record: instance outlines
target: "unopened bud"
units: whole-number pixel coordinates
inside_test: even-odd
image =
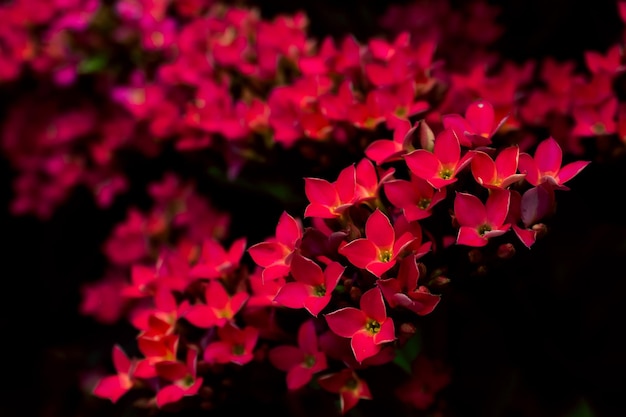
[[[532,226],[532,230],[536,232],[536,238],[539,239],[544,237],[548,232],[547,226],[543,223],[539,223]]]
[[[473,249],[468,252],[469,261],[472,263],[478,263],[482,261],[483,257],[482,252],[478,249]]]
[[[360,299],[362,294],[361,290],[357,287],[354,287],[350,288],[350,295],[351,299],[355,302],[358,302]]]
[[[429,283],[430,286],[442,287],[446,285],[450,282],[450,279],[444,276],[440,275],[433,278]]]
[[[415,326],[411,323],[402,323],[400,326],[400,332],[406,334],[411,334],[409,335],[415,334],[417,330]]]
[[[515,255],[516,251],[514,245],[510,243],[505,243],[500,245],[497,251],[497,256],[502,259],[509,259],[513,257]]]

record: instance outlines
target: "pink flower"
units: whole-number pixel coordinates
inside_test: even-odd
[[[164,361],[156,364],[156,371],[159,377],[171,382],[171,384],[161,387],[156,394],[156,402],[158,407],[162,407],[167,404],[177,402],[185,396],[191,396],[196,395],[203,382],[203,378],[196,375],[198,351],[190,348],[187,352],[186,362],[182,363],[178,361]]]
[[[415,238],[409,231],[402,234],[397,238],[393,227],[388,217],[377,208],[368,218],[365,225],[365,238],[357,238],[339,248],[339,253],[344,256],[354,265],[359,268],[364,269],[379,277],[394,266],[399,255],[413,242]]]
[[[311,314],[316,317],[327,305],[331,299],[332,293],[335,288],[345,269],[343,266],[336,262],[331,262],[323,272],[321,267],[312,260],[297,253],[295,253],[291,263],[291,273],[295,281],[285,283],[276,296],[274,300],[280,305],[291,308],[304,308]]]
[[[385,343],[395,340],[395,330],[393,320],[387,316],[385,304],[381,290],[376,287],[365,292],[360,298],[360,309],[353,307],[346,307],[325,315],[326,320],[330,329],[339,336],[351,339],[351,347],[357,361],[360,362],[377,354]]]
[[[445,115],[442,118],[443,124],[445,128],[454,130],[457,135],[462,146],[473,148],[490,144],[494,135],[506,121],[508,117],[504,117],[496,123],[494,106],[489,102],[481,99],[475,101],[467,107],[465,118],[455,114]]]
[[[215,238],[205,239],[199,261],[190,269],[190,276],[198,278],[211,279],[216,279],[227,275],[238,267],[241,259],[245,251],[246,243],[246,238],[242,238],[235,240],[227,251],[224,248]]]
[[[211,343],[206,348],[203,356],[205,361],[212,363],[218,363],[223,364],[231,362],[236,364],[243,365],[249,362],[253,359],[253,350],[257,342],[259,335],[259,330],[251,326],[240,328],[229,322],[225,326],[218,328],[217,332],[219,340]]]
[[[526,180],[532,185],[537,186],[545,182],[560,190],[570,190],[564,184],[581,172],[591,161],[575,161],[562,166],[562,151],[557,141],[553,138],[549,137],[538,144],[533,157],[526,153],[521,153],[519,157],[519,171],[526,174]]]
[[[315,324],[313,320],[306,320],[300,327],[298,331],[298,346],[283,345],[275,347],[269,351],[269,360],[275,367],[283,371],[287,372],[286,380],[288,389],[293,390],[300,388],[307,384],[312,378],[314,374],[327,368],[327,362],[325,353],[319,350],[318,339],[316,333]]]
[[[366,382],[362,379],[351,369],[346,368],[338,372],[322,376],[318,380],[319,385],[324,389],[330,392],[340,394],[340,409],[342,414],[344,414],[355,406],[362,399],[372,399],[372,395]]]
[[[500,151],[494,160],[486,153],[482,151],[474,151],[474,155],[471,164],[471,171],[476,181],[483,186],[487,188],[507,188],[512,184],[524,178],[525,174],[517,174],[519,155],[519,146],[510,146]]]
[[[427,218],[431,216],[433,208],[440,202],[444,200],[447,194],[446,188],[436,189],[429,183],[423,179],[411,174],[410,181],[399,179],[386,182],[384,186],[385,195],[393,206],[401,209],[406,219],[410,222]]]
[[[240,291],[230,296],[221,281],[213,280],[208,282],[205,289],[205,304],[197,304],[189,306],[185,306],[181,305],[181,316],[195,326],[202,328],[209,328],[213,326],[223,327],[227,323],[232,321],[237,313],[242,309],[249,297],[248,293],[244,291]]]
[[[92,393],[98,397],[110,399],[114,404],[123,395],[133,387],[132,376],[134,365],[119,345],[114,345],[112,354],[114,367],[117,373],[115,375],[107,376],[99,380]]]
[[[420,274],[415,255],[404,257],[401,262],[397,278],[380,279],[376,282],[391,307],[403,306],[419,315],[425,315],[431,313],[440,301],[440,295],[431,294],[427,287],[418,285]]]
[[[468,152],[461,158],[461,148],[457,134],[452,129],[446,129],[437,136],[434,143],[434,147],[432,152],[424,149],[418,149],[404,156],[407,165],[411,172],[417,176],[427,181],[434,187],[439,189],[457,181],[456,175],[470,163],[474,153]]]
[[[467,193],[458,192],[454,202],[454,214],[460,226],[457,238],[457,244],[478,247],[484,246],[488,243],[488,239],[504,234],[511,226],[504,223],[508,213],[510,202],[510,192],[506,190],[494,189],[490,194],[485,205],[474,195]]]
[[[355,198],[356,188],[356,169],[354,165],[350,165],[342,170],[339,174],[336,181],[332,183],[326,180],[317,178],[305,178],[305,193],[309,201],[304,213],[304,217],[338,218],[348,208],[353,204]]]

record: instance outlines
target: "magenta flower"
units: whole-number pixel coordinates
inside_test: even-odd
[[[376,276],[379,277],[394,266],[398,257],[416,238],[408,231],[396,238],[396,234],[389,218],[378,209],[376,209],[367,220],[365,226],[365,232],[366,238],[357,238],[339,248],[339,253],[344,256],[354,265],[359,268],[367,270]]]
[[[345,269],[343,266],[336,262],[331,262],[323,272],[321,267],[312,260],[297,253],[293,257],[291,264],[291,273],[295,281],[285,283],[278,292],[274,300],[280,305],[291,308],[305,308],[312,316],[317,316],[327,305],[331,299],[332,293],[335,288]]]
[[[429,183],[425,180],[412,174],[410,181],[399,179],[386,182],[384,186],[384,191],[386,196],[392,205],[402,210],[404,215],[409,222],[425,219],[430,216],[435,205],[444,200],[447,194],[446,188],[436,189]]]
[[[326,320],[330,329],[339,336],[351,339],[351,347],[357,361],[360,362],[377,354],[385,343],[395,340],[395,329],[393,321],[387,314],[382,292],[376,287],[365,292],[360,298],[360,309],[353,307],[346,307],[325,315]]]
[[[550,137],[540,142],[535,151],[534,158],[526,153],[521,153],[519,157],[519,171],[526,174],[526,180],[532,185],[537,186],[542,183],[546,182],[560,190],[570,190],[565,184],[583,170],[591,161],[575,161],[562,166],[562,149],[554,138]]]
[[[482,151],[474,151],[474,156],[471,163],[471,172],[477,182],[487,188],[505,188],[525,177],[525,174],[518,174],[519,146],[511,146],[501,150],[494,160],[486,153]]]
[[[439,189],[457,181],[456,175],[470,163],[474,153],[468,152],[461,158],[461,146],[457,134],[451,129],[446,129],[437,135],[434,143],[433,152],[423,149],[418,149],[409,153],[404,156],[407,165],[411,172],[417,176],[427,181],[434,187]]]
[[[355,406],[362,399],[372,400],[372,396],[369,388],[366,382],[362,379],[351,369],[345,368],[338,372],[325,375],[318,378],[319,385],[325,390],[334,393],[340,394],[340,410],[343,415]]]
[[[306,320],[300,327],[298,331],[298,346],[283,345],[275,347],[269,351],[268,356],[271,363],[277,368],[283,371],[287,372],[286,379],[288,389],[293,390],[300,388],[310,382],[314,374],[327,368],[327,361],[325,353],[319,350],[317,334],[313,320]]]
[[[485,246],[490,238],[502,235],[510,228],[510,224],[505,224],[509,209],[510,201],[510,192],[507,190],[493,189],[490,194],[485,205],[474,195],[466,193],[458,192],[454,202],[454,214],[460,226],[457,238],[457,244],[478,247]]]

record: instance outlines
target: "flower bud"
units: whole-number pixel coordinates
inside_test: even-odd
[[[510,243],[505,243],[500,245],[497,251],[497,256],[501,259],[509,259],[513,257],[515,255],[516,251],[514,245]]]
[[[542,223],[538,223],[532,226],[532,230],[536,232],[536,239],[539,239],[544,237],[548,232],[547,226]]]
[[[351,287],[350,290],[350,297],[354,302],[358,302],[359,301],[362,294],[361,290],[357,287]]]
[[[472,263],[477,263],[482,262],[483,258],[482,252],[478,249],[473,249],[468,252],[469,261]]]

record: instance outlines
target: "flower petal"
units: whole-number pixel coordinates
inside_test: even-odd
[[[358,331],[364,329],[367,319],[365,313],[358,309],[353,307],[346,307],[324,315],[329,327],[334,333],[342,337],[350,338]]]

